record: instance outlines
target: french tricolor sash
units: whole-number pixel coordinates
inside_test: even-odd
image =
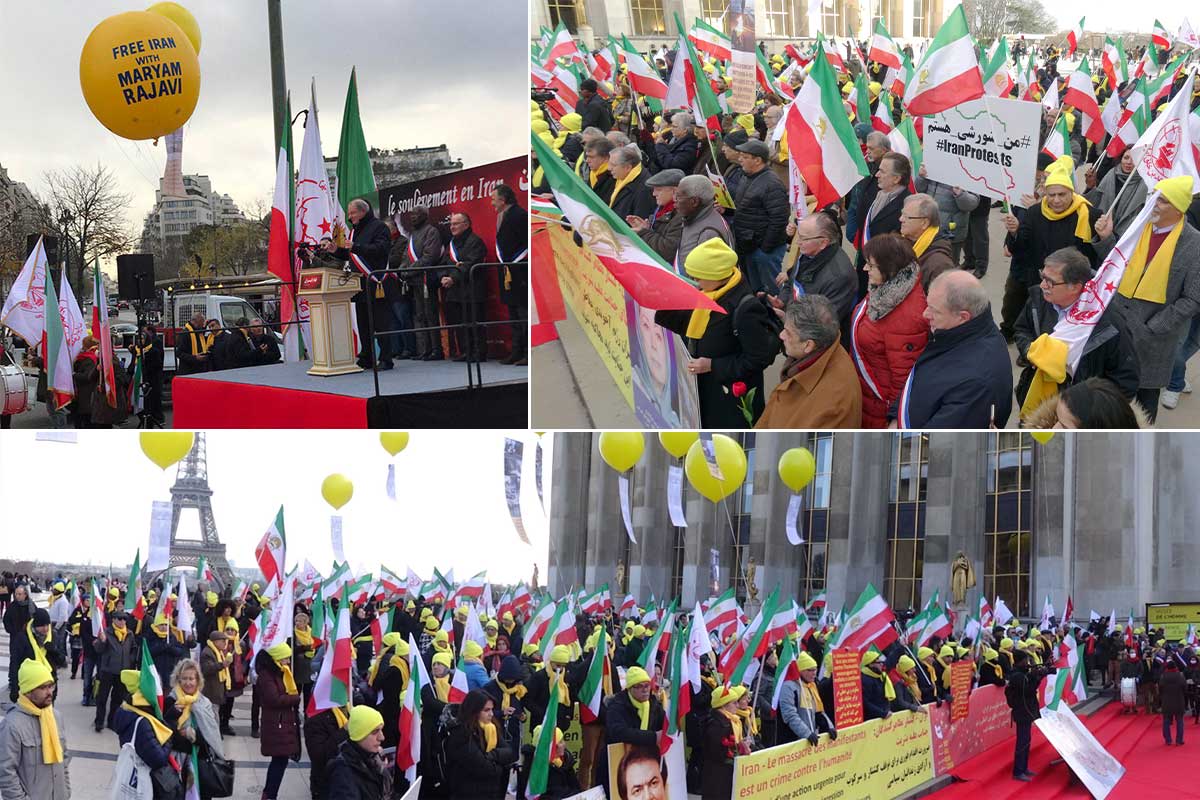
[[[410,259],[410,263],[414,264],[419,260],[415,250],[412,237],[410,237],[408,241],[407,247],[407,251]]]
[[[526,257],[529,248],[524,249],[514,257],[510,259],[506,259],[503,255],[497,242],[495,245],[495,249],[497,256],[498,262],[503,263],[512,263],[520,261]]]
[[[911,389],[915,372],[915,363],[913,369],[911,369],[899,398],[898,407],[898,424],[901,429],[910,429],[911,425],[909,415],[909,401]]]
[[[859,374],[867,386],[877,398],[883,400],[882,395],[865,366],[865,362],[861,354],[857,338],[857,330],[858,324],[866,310],[868,300],[864,299],[860,304],[854,315],[851,327],[851,355]]]
[[[455,264],[459,264],[459,261],[453,239],[451,239],[449,243],[449,249],[451,257]]]

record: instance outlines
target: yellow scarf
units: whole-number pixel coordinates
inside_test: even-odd
[[[128,702],[122,704],[122,708],[132,712],[147,720],[151,725],[157,740],[160,745],[165,744],[172,737],[173,732],[170,728],[151,713]],[[133,703],[137,703],[140,699],[143,703],[147,702],[140,692],[133,695]]]
[[[177,730],[182,730],[190,717],[192,704],[198,699],[201,693],[198,689],[195,695],[187,695],[181,688],[177,688],[175,703],[176,707],[182,709],[180,716],[176,724]]]
[[[574,168],[576,174],[582,176],[581,167],[584,162],[586,153],[581,153],[577,159],[575,163]]]
[[[912,696],[917,703],[921,702],[922,694],[920,690],[915,668],[905,673],[900,673]]]
[[[217,663],[222,666],[218,673],[218,677],[222,682],[226,690],[231,689],[231,680],[228,668],[225,662],[225,653],[217,648],[212,641],[207,643],[207,647],[215,654]]]
[[[526,688],[523,683],[518,683],[511,687],[506,687],[504,683],[498,680],[497,685],[500,689],[502,693],[501,711],[511,707],[510,697],[515,696],[518,700],[523,699],[526,693]]]
[[[386,656],[392,649],[391,647],[384,647],[377,658],[372,663],[368,672],[368,684],[373,686],[380,666]]]
[[[642,172],[642,165],[639,163],[634,166],[624,178],[616,181],[608,204],[611,207],[619,193],[623,188],[633,182]]]
[[[43,709],[36,706],[24,695],[19,695],[18,700],[18,706],[39,719],[43,753],[43,763],[48,765],[61,763],[64,757],[62,744],[52,706]]]
[[[896,699],[895,689],[889,676],[885,673],[878,673],[866,667],[862,667],[860,671],[863,675],[878,679],[883,683],[885,694],[885,699],[890,702]]]
[[[291,667],[287,665],[278,664],[282,672],[283,683],[287,694],[298,694],[298,690]]]
[[[441,677],[433,677],[434,688],[437,699],[443,702],[448,702],[448,698],[450,686],[450,678],[448,675]]]
[[[1092,233],[1089,223],[1089,205],[1083,197],[1076,193],[1067,209],[1060,213],[1052,211],[1049,207],[1047,199],[1043,198],[1041,205],[1041,212],[1047,220],[1056,221],[1078,212],[1077,224],[1074,235],[1085,242],[1090,241],[1092,237]]]
[[[650,707],[649,700],[642,702],[637,701],[632,694],[628,694],[631,703],[639,713],[639,727],[643,730],[648,730],[648,719]]]
[[[698,339],[703,336],[708,326],[711,311],[706,308],[693,310],[690,319],[686,333],[687,338]],[[741,270],[734,266],[733,272],[725,285],[712,292],[704,291],[704,295],[715,301],[720,298],[740,283],[742,276]]]
[[[731,711],[725,707],[718,709],[729,721],[732,729],[734,742],[740,742],[743,737],[743,729],[741,717],[735,710],[731,713]]]
[[[400,671],[402,678],[400,692],[403,693],[406,688],[410,673],[409,663],[407,657],[397,655],[393,655],[389,660],[389,664]]]
[[[985,661],[983,666],[990,667],[994,672],[996,678],[1003,679],[1003,672],[1001,667],[996,661]]]
[[[119,642],[123,643],[124,639],[128,634],[129,632],[127,627],[121,628],[113,627],[113,632]]]
[[[294,628],[294,641],[300,651],[307,657],[312,658],[315,652],[312,646],[313,642],[313,638],[311,628],[306,629]]]
[[[498,733],[494,722],[484,724],[480,723],[479,727],[484,736],[484,747],[485,753],[493,751],[497,747],[498,739]]]
[[[495,650],[496,647],[497,637],[495,634],[490,636],[485,636],[487,649],[491,650]]]
[[[1027,359],[1036,369],[1020,410],[1020,417],[1024,418],[1040,406],[1045,399],[1056,394],[1059,386],[1066,378],[1066,366],[1068,351],[1068,343],[1043,332],[1027,349]]]
[[[1152,259],[1147,264],[1153,225],[1147,224],[1144,228],[1123,275],[1118,291],[1123,296],[1161,304],[1165,302],[1167,283],[1175,249],[1185,222],[1182,218],[1174,227],[1160,246]]]
[[[348,721],[348,718],[346,714],[339,706],[332,707],[332,709],[339,728],[345,728]]]
[[[224,632],[230,627],[237,628],[236,621],[233,617],[226,618],[221,616],[217,620],[217,630]],[[240,634],[240,630],[237,636],[231,636],[231,640],[233,648],[232,651],[235,655],[241,655]]]
[[[32,620],[26,623],[27,636],[34,654],[34,659],[45,667],[49,671],[53,674],[54,670],[49,663],[46,657],[46,649],[45,644],[50,641],[51,636],[49,633],[44,641],[39,643],[33,629]]]
[[[944,667],[942,680],[944,688],[950,689],[951,685],[951,671],[950,664],[943,661],[939,656],[936,661]]]
[[[939,230],[936,226],[932,226],[925,229],[913,244],[913,248],[915,255],[919,258],[925,251],[935,238]]]
[[[188,333],[191,343],[192,355],[198,355],[207,353],[212,343],[212,336],[210,333],[198,332],[189,322],[184,326]],[[203,331],[203,328],[199,330]]]
[[[746,709],[734,709],[737,716],[746,723],[746,727],[750,735],[758,735],[758,727],[756,718],[753,714],[753,709],[748,708]]]
[[[552,686],[555,681],[557,681],[558,687],[559,703],[570,706],[571,702],[568,688],[563,670],[554,668],[551,666],[547,668],[549,673],[549,680]]]
[[[608,165],[605,161],[598,169],[592,170],[589,174],[589,179],[590,187],[594,189],[598,179],[600,176],[608,171]]]
[[[823,703],[814,683],[801,681],[802,687],[808,695],[816,712],[824,712]]]

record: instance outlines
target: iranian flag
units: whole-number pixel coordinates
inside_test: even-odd
[[[337,616],[329,636],[329,644],[305,713],[311,717],[324,710],[347,705],[351,701],[352,674],[354,655],[350,632],[349,598],[343,593]],[[419,652],[414,644],[411,652]]]
[[[1014,616],[1003,600],[997,595],[995,601],[993,616],[995,624],[1003,626],[1007,624]]]
[[[1041,697],[1043,706],[1056,711],[1060,703],[1065,701],[1068,706],[1077,704],[1087,699],[1086,686],[1086,676],[1083,659],[1073,635],[1068,634],[1059,647],[1059,654],[1055,664],[1057,671],[1053,684],[1048,681],[1042,686]]]
[[[846,647],[862,652],[872,645],[883,651],[898,638],[893,623],[895,619],[894,614],[883,597],[878,593],[873,585],[868,583],[850,612],[846,624],[839,632],[831,647],[836,648]]]
[[[986,599],[986,596],[981,595],[979,599],[978,612],[978,618],[982,626],[989,627],[993,624],[993,613],[990,605]]]
[[[364,198],[377,212],[378,204],[377,189],[367,148],[359,110],[356,76],[356,71],[353,67],[347,91],[340,136],[336,176],[337,180],[337,192],[334,198],[334,237],[339,246],[351,238],[351,226],[345,211],[353,199]],[[351,254],[351,261],[359,271],[369,273],[368,269],[358,256]]]
[[[45,325],[41,340],[47,376],[47,387],[53,392],[55,399],[55,408],[61,408],[70,402],[75,393],[70,350],[65,339],[63,319],[59,302],[49,270],[46,270],[44,292],[46,306],[59,312],[45,314]],[[64,267],[63,276],[63,286],[69,290]]]
[[[1168,49],[1172,47],[1172,37],[1159,20],[1155,18],[1152,35],[1152,41],[1154,46],[1159,48]]]
[[[792,633],[797,631],[797,621],[796,617],[797,611],[794,601],[779,602],[769,622],[765,647],[770,648],[781,640],[788,639]]]
[[[736,626],[739,614],[734,587],[731,587],[715,599],[704,614],[704,621],[706,628],[717,632],[723,642]]]
[[[422,689],[431,683],[416,641],[410,633],[409,640],[409,656],[410,678],[405,688],[399,722],[399,739],[396,750],[396,767],[404,771],[406,779],[410,782],[416,780],[417,768],[421,758]],[[551,692],[553,702],[557,692]]]
[[[1195,155],[1195,142],[1191,140],[1190,107],[1191,97],[1190,92],[1180,91],[1170,102],[1165,111],[1152,121],[1143,134],[1131,148],[1131,152],[1140,174],[1148,187],[1153,187],[1160,179],[1187,174],[1200,184]],[[1196,70],[1194,66],[1188,73],[1184,86],[1192,86]]]
[[[703,308],[724,313],[722,307],[705,295],[688,280],[676,274],[666,262],[638,236],[571,171],[540,138],[535,135],[530,140],[563,215],[570,220],[588,248],[642,307],[655,310],[679,310]]]
[[[90,589],[91,607],[89,614],[93,637],[98,637],[105,627],[106,623],[104,611],[105,599],[94,577],[90,583]]]
[[[752,661],[765,652],[767,635],[778,604],[778,586],[770,594],[754,618],[736,642],[722,653],[719,663],[719,670],[726,678],[725,683],[732,686],[739,685]]]
[[[621,52],[628,70],[627,74],[632,90],[642,95],[659,99],[665,98],[667,94],[667,86],[655,68],[649,64],[623,34]]]
[[[688,796],[685,745],[686,716],[691,709],[692,690],[689,686],[688,647],[690,629],[685,636],[675,636],[664,664],[669,686],[664,707],[664,723],[658,739],[659,752],[666,764],[667,783],[665,796],[684,798]]]
[[[579,640],[574,624],[574,616],[566,602],[561,602],[555,605],[554,614],[547,626],[545,634],[539,639],[539,649],[544,660],[548,661],[550,652],[556,645],[566,645]]]
[[[1041,86],[1037,79],[1035,59],[1031,52],[1023,70],[1018,63],[1018,94],[1023,101],[1036,101],[1040,98]]]
[[[1074,608],[1071,596],[1068,595],[1064,612],[1062,619],[1062,623],[1069,623],[1073,617]]]
[[[1123,111],[1118,93],[1113,92],[1106,101],[1104,106],[1101,111],[1101,119],[1107,134],[1111,137],[1115,137],[1119,130],[1119,122]]]
[[[1055,159],[1071,152],[1069,144],[1069,136],[1066,125],[1066,119],[1064,115],[1060,115],[1053,129],[1047,134],[1047,138],[1042,148],[1042,152],[1046,153]]]
[[[196,571],[196,577],[197,581],[205,581],[212,582],[216,579],[208,563],[206,557],[202,555],[199,559]]]
[[[584,680],[579,691],[579,708],[580,718],[583,723],[595,722],[598,718],[604,690],[605,678],[608,677],[611,685],[611,667],[607,649],[607,630],[602,627]]]
[[[972,38],[969,32],[965,14],[961,3],[950,15],[940,28],[916,67],[914,83],[907,87],[904,104],[911,115],[932,115],[981,96],[984,92]]]
[[[892,68],[897,68],[901,67],[900,49],[890,35],[882,19],[877,20],[873,35],[867,55],[868,59]]]
[[[818,58],[814,60],[811,73],[784,114],[789,156],[802,176],[808,190],[816,200],[814,211],[839,201],[869,172],[850,122],[846,117],[834,74],[824,59]]]
[[[592,615],[599,614],[603,612],[605,605],[605,598],[609,590],[607,582],[598,590],[585,598],[580,604],[580,608],[585,614]]]
[[[543,56],[544,63],[548,64],[560,58],[583,61],[577,45],[561,20],[551,35],[550,41]]]
[[[776,79],[766,58],[760,49],[756,47],[754,50],[756,55],[756,78],[759,85],[764,91],[782,98],[790,98],[794,96],[794,91],[791,87]]]
[[[163,720],[163,703],[164,693],[161,680],[149,650],[147,641],[144,637],[141,641],[141,664],[138,685],[138,690],[152,706],[155,715],[159,720]]]
[[[675,18],[679,35],[679,46],[668,84],[668,91],[663,103],[666,108],[689,108],[697,121],[703,120],[709,131],[719,131],[720,106],[693,46],[684,34],[684,29],[677,13]]]
[[[814,597],[808,604],[808,612],[819,614],[826,608],[827,602],[827,593],[823,590]]]
[[[1145,91],[1146,78],[1140,78],[1133,92],[1128,97],[1125,108],[1120,111],[1120,120],[1116,131],[1106,149],[1107,156],[1118,158],[1126,149],[1136,143],[1145,132],[1149,124],[1149,104]]]
[[[1113,95],[1117,95],[1115,88],[1127,79],[1127,62],[1123,46],[1106,36],[1101,58],[1101,67],[1107,78],[1110,86],[1113,90]],[[1120,75],[1117,69],[1121,70]]]
[[[1096,98],[1091,73],[1086,55],[1068,78],[1062,102],[1073,106],[1082,114],[1081,131],[1087,139],[1098,145],[1105,138],[1105,131],[1098,102]]]
[[[1134,617],[1132,607],[1124,630],[1126,647],[1131,648],[1135,647],[1134,634]],[[1147,206],[1151,205],[1148,201]]]
[[[631,594],[627,594],[622,602],[620,607],[618,610],[618,616],[623,617],[636,610],[636,600]]]
[[[47,279],[48,265],[43,237],[39,236],[37,243],[26,259],[6,298],[0,314],[0,323],[16,332],[27,342],[33,344],[41,341],[45,323],[44,317],[45,305],[44,287]]]
[[[885,90],[880,93],[879,100],[875,111],[871,117],[871,124],[874,129],[886,135],[890,133],[895,127],[891,112],[891,95]]]
[[[619,62],[615,54],[616,50],[610,43],[601,47],[593,54],[591,67],[593,76],[596,80],[601,81],[607,80],[612,77]]]
[[[1189,623],[1183,642],[1185,646],[1194,647],[1197,645],[1197,635],[1195,626],[1193,623]]]
[[[274,582],[281,585],[285,572],[284,560],[285,562],[286,540],[284,525],[284,510],[282,504],[271,525],[263,535],[255,549],[256,559],[267,583]]]
[[[541,733],[535,744],[535,750],[528,778],[527,793],[531,796],[537,797],[546,792],[549,774],[549,770],[557,729],[559,694],[558,688],[554,684],[555,680],[565,680],[565,671],[559,671],[551,674],[546,712],[541,725]],[[418,737],[420,720],[418,715],[417,724]]]
[[[697,17],[695,22],[688,34],[688,40],[694,45],[696,49],[716,59],[727,61],[731,59],[732,51],[731,38]]]
[[[141,574],[142,570],[140,562],[140,547],[135,554],[135,559],[131,568],[124,604],[125,613],[133,615],[136,619],[141,620],[145,613],[144,603],[140,585]]]
[[[1068,57],[1072,56],[1076,50],[1081,39],[1084,31],[1086,17],[1081,17],[1077,26],[1069,31],[1067,35],[1068,49]]]
[[[557,611],[557,604],[548,597],[544,596],[525,627],[526,641],[533,643],[540,643]]]
[[[895,96],[904,97],[907,85],[911,83],[914,72],[914,68],[908,56],[902,50],[901,54],[902,64],[901,68],[889,68],[886,72],[882,87]]]
[[[450,604],[456,606],[458,598],[464,598],[473,601],[477,601],[481,596],[487,581],[486,576],[486,570],[474,575],[461,585],[454,594]]]
[[[465,667],[465,663],[460,657],[450,683],[448,698],[448,702],[453,703],[461,703],[469,692],[469,684],[466,673]]]
[[[677,600],[673,600],[652,637],[648,640],[639,658],[639,665],[643,667],[652,680],[655,676],[657,665],[657,655],[669,645],[672,635]]]
[[[291,223],[295,216],[294,202],[295,184],[293,180],[292,148],[290,126],[284,126],[278,153],[276,179],[272,203],[267,259],[268,271],[281,280],[281,291],[279,307],[280,323],[284,339],[284,357],[286,362],[299,362],[302,357],[300,321],[294,282],[296,278],[295,263],[290,243]],[[290,101],[286,108],[290,119]]]
[[[114,366],[114,356],[107,312],[108,305],[103,280],[98,261],[93,262],[93,276],[94,280],[92,334],[98,341],[98,354],[99,358],[98,369],[99,388],[103,391],[108,405],[115,409],[118,404]]]
[[[406,592],[406,581],[396,573],[385,566],[381,565],[380,583],[383,589],[390,595],[394,597],[403,597]]]
[[[778,710],[781,691],[786,680],[800,682],[800,671],[797,664],[798,654],[791,640],[786,638],[781,649],[776,670],[776,679],[770,707]]]
[[[510,603],[511,609],[516,614],[532,604],[532,595],[523,582],[516,587],[513,593]]]
[[[1009,53],[1007,41],[1004,37],[1000,37],[998,46],[990,57],[987,65],[982,68],[984,90],[987,95],[995,97],[1007,97],[1015,86],[1009,68]]]
[[[836,46],[830,44],[825,38],[822,32],[818,31],[817,36],[815,61],[819,61],[821,53],[824,53],[825,59],[830,66],[842,73],[846,73],[846,66]]]

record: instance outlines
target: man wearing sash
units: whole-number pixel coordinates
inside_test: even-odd
[[[349,260],[356,271],[361,275],[359,292],[354,296],[360,341],[357,364],[366,370],[373,366],[376,344],[379,349],[378,369],[385,370],[393,368],[391,336],[381,336],[371,341],[367,304],[372,303],[371,310],[375,331],[387,331],[395,327],[390,302],[398,292],[398,283],[389,275],[376,276],[377,271],[386,269],[391,243],[387,227],[375,217],[370,205],[364,199],[356,198],[349,203],[346,213],[354,229],[345,248],[336,248],[331,241],[324,242],[325,251],[342,260]]]
[[[421,269],[440,265],[443,251],[440,235],[436,227],[428,222],[428,207],[419,204],[410,214],[410,232],[403,265],[406,270],[415,270],[405,274],[405,280],[410,284],[413,294],[413,329],[430,328],[440,325],[438,292],[439,286],[436,276]],[[417,351],[413,358],[421,360],[442,360],[444,356],[441,346],[440,331],[419,331],[415,333]]]
[[[483,241],[471,228],[471,221],[467,213],[457,212],[450,215],[451,237],[442,261],[448,268],[440,273],[440,284],[444,292],[446,321],[450,326],[472,321],[483,322],[486,318],[486,303],[487,273],[480,269],[469,282],[470,267],[485,261],[486,247]],[[460,328],[452,330],[459,354],[453,361],[487,361],[486,336],[487,328]]]
[[[525,209],[518,204],[516,193],[507,184],[500,184],[492,191],[492,209],[497,212],[495,255],[498,263],[505,264],[500,276],[500,299],[507,305],[509,320],[526,320],[528,316],[528,217]],[[527,323],[523,321],[511,326],[512,346],[511,355],[501,363],[523,366],[527,365]]]

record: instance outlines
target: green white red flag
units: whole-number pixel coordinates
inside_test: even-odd
[[[141,577],[140,548],[135,552],[135,559],[132,565],[124,602],[124,611],[141,621],[145,612],[140,583]]]
[[[1086,55],[1068,78],[1061,102],[1073,106],[1081,115],[1081,130],[1084,136],[1098,146],[1105,137],[1105,132],[1100,110],[1095,94],[1090,68]]]
[[[727,61],[732,58],[732,45],[731,38],[697,17],[687,37],[696,49],[716,59]]]
[[[164,693],[162,683],[153,659],[150,653],[146,639],[141,638],[141,663],[138,684],[138,689],[145,699],[151,703],[154,714],[159,720],[163,720],[163,705]]]
[[[899,124],[887,135],[893,151],[904,155],[909,159],[914,174],[918,173],[923,160],[923,145],[917,133],[911,116],[905,115]]]
[[[872,61],[894,68],[901,67],[900,49],[892,38],[881,17],[876,22],[867,58]]]
[[[110,408],[118,408],[117,390],[114,368],[114,355],[107,313],[108,305],[101,272],[97,260],[93,264],[94,289],[93,294],[93,317],[92,334],[98,343],[98,357],[99,387],[102,391]]]
[[[783,643],[778,660],[774,690],[771,700],[771,708],[778,709],[780,696],[785,681],[800,681],[800,672],[797,664],[798,654],[791,638],[786,638]]]
[[[558,25],[551,34],[551,38],[542,60],[548,64],[560,58],[565,58],[571,60],[584,61],[575,41],[570,35],[562,21]]]
[[[726,676],[725,683],[731,686],[739,685],[751,663],[765,652],[768,632],[778,604],[778,585],[772,591],[754,618],[733,646],[723,652],[719,661],[719,670]]]
[[[405,688],[399,722],[399,739],[396,750],[396,767],[404,771],[405,776],[410,783],[416,780],[417,768],[421,758],[422,689],[431,683],[416,641],[410,633],[409,640],[409,656],[410,678]],[[552,704],[556,701],[557,693],[552,691]]]
[[[834,649],[846,647],[862,652],[872,645],[883,651],[899,637],[893,625],[895,618],[893,613],[886,601],[870,582],[863,590],[854,606],[849,613],[846,623],[839,631],[831,646]]]
[[[932,115],[982,96],[984,92],[973,40],[969,32],[965,14],[961,3],[949,16],[940,28],[916,67],[914,81],[906,89],[904,104],[911,115]]]
[[[586,723],[597,721],[603,697],[604,680],[607,675],[611,680],[611,664],[608,657],[607,640],[607,630],[602,626],[585,678],[579,691],[579,710],[581,722]]]
[[[536,743],[527,786],[527,793],[534,798],[546,792],[558,718],[559,692],[555,680],[565,680],[565,671],[559,670],[551,675],[550,679],[548,703],[541,727],[541,733]]]
[[[1086,17],[1081,17],[1077,26],[1068,32],[1067,39],[1069,49],[1068,56],[1073,56],[1083,35]]]
[[[1054,159],[1071,152],[1065,115],[1060,115],[1054,127],[1047,135],[1047,139],[1042,148],[1042,152],[1046,153]]]
[[[1004,37],[1000,37],[996,46],[987,63],[982,69],[984,90],[987,95],[997,97],[1008,97],[1014,85],[1011,73],[1009,69],[1009,53],[1007,41]]]
[[[1172,37],[1159,20],[1155,18],[1152,34],[1152,42],[1155,47],[1167,49],[1171,48],[1172,44]]]
[[[337,617],[330,634],[326,652],[306,710],[307,716],[313,716],[324,710],[347,705],[352,699],[352,673],[354,658],[350,632],[349,600],[344,589]],[[414,643],[412,651],[419,652]]]
[[[274,582],[281,586],[285,571],[286,538],[284,524],[284,512],[282,504],[274,520],[262,537],[255,550],[256,559],[267,582]]]
[[[621,52],[628,70],[627,77],[633,91],[644,96],[662,99],[667,96],[667,85],[661,78],[657,70],[649,64],[623,34]]]
[[[691,691],[688,674],[688,643],[691,638],[690,624],[683,635],[674,637],[664,664],[667,677],[668,690],[664,710],[664,725],[659,734],[659,752],[666,764],[666,797],[687,797],[685,742],[686,716],[691,708]]]

